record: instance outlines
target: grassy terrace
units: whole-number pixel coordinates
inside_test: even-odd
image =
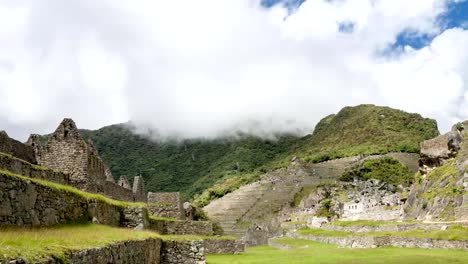
[[[0,176],[5,175],[3,176],[15,178],[33,182],[37,184],[57,190],[72,193],[81,196],[89,200],[98,200],[110,204],[122,207],[132,206],[130,207],[144,207],[148,206],[144,203],[127,202],[111,199],[105,196],[97,194],[85,192],[71,186],[65,185],[60,184],[44,180],[27,177],[9,172],[10,171],[0,170]]]
[[[420,229],[404,231],[394,232],[361,232],[363,233],[340,231],[335,231],[320,229],[311,229],[307,228],[301,229],[297,231],[298,234],[318,236],[342,237],[345,236],[394,236],[405,237],[428,238],[436,239],[453,240],[468,240],[468,228],[461,226],[452,226],[445,230],[439,230],[425,231]]]
[[[0,228],[0,260],[16,258],[20,257],[27,261],[41,260],[50,256],[60,259],[64,259],[66,253],[70,251],[79,251],[87,248],[100,247],[121,241],[136,240],[142,240],[150,238],[160,238],[163,240],[191,240],[214,239],[235,239],[230,237],[214,237],[187,235],[160,235],[154,232],[148,231],[138,231],[130,229],[110,227],[102,225],[87,224],[83,225],[68,225],[46,228]]]
[[[281,264],[286,263],[290,264],[337,263],[358,263],[381,264],[394,263],[398,264],[403,263],[438,263],[442,264],[451,263],[467,263],[468,257],[468,251],[460,250],[429,249],[409,248],[395,248],[391,247],[371,249],[360,249],[340,248],[334,245],[326,244],[306,240],[285,238],[276,239],[275,242],[291,246],[291,250],[281,250],[266,246],[261,246],[248,248],[247,251],[238,255],[207,255],[207,264],[235,264],[239,263],[246,264],[252,263],[259,264]]]
[[[329,224],[331,225],[344,227],[355,226],[370,226],[375,227],[380,226],[397,225],[416,224],[419,222],[415,221],[383,221],[363,220],[357,220],[355,221],[334,221]]]
[[[66,252],[72,250],[80,250],[88,248],[104,246],[110,244],[120,241],[133,240],[143,240],[151,237],[156,238],[160,235],[155,233],[146,231],[136,231],[128,229],[116,228],[100,225],[95,225],[90,224],[84,225],[63,226],[50,228],[37,228],[32,229],[22,228],[8,228],[0,229],[0,259],[4,258],[7,259],[20,257],[28,261],[40,260],[50,256],[60,259],[64,259]]]

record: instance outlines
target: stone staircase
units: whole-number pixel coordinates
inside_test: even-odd
[[[279,170],[266,175],[259,181],[243,186],[237,190],[219,199],[212,202],[203,208],[211,220],[219,222],[226,235],[234,236],[239,238],[244,236],[246,232],[253,224],[268,223],[275,217],[277,213],[292,202],[296,193],[306,184],[313,180],[305,170],[299,165],[297,166]]]

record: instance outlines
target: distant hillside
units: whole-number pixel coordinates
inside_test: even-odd
[[[327,116],[318,123],[313,134],[302,137],[287,135],[281,136],[277,141],[265,140],[250,136],[243,136],[238,139],[198,140],[188,140],[181,142],[152,142],[144,137],[133,134],[125,125],[116,125],[105,127],[95,131],[83,130],[83,136],[92,139],[104,161],[108,163],[115,177],[125,175],[132,179],[134,175],[143,174],[148,191],[181,191],[189,197],[207,190],[215,197],[221,196],[246,183],[256,179],[264,172],[288,165],[291,158],[297,156],[307,161],[314,162],[361,154],[371,154],[392,152],[418,152],[420,142],[438,135],[437,125],[434,120],[390,108],[370,105],[362,105],[354,107],[345,107],[338,114]]]
[[[255,137],[245,136],[239,139],[199,140],[187,140],[180,142],[154,142],[142,136],[136,135],[124,124],[105,127],[95,131],[83,130],[82,133],[85,138],[91,138],[103,159],[110,167],[114,176],[126,175],[130,179],[141,173],[144,178],[147,190],[152,191],[181,191],[190,196],[200,192],[209,187],[219,179],[248,173],[260,168],[269,162],[278,159],[280,155],[289,151],[298,138],[294,136],[283,135],[277,140],[264,140]]]
[[[333,159],[361,154],[382,154],[390,152],[402,152],[417,153],[420,149],[420,142],[438,136],[439,134],[436,121],[432,119],[424,118],[420,114],[409,113],[387,107],[383,107],[371,105],[360,105],[353,107],[345,107],[340,112],[335,115],[330,115],[322,119],[316,126],[313,134],[307,137],[301,149],[302,155],[306,161],[317,162]]]

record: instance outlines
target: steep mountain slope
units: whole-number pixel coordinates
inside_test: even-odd
[[[415,153],[419,152],[420,142],[434,137],[439,135],[437,124],[434,120],[422,117],[418,114],[408,113],[390,108],[371,105],[360,105],[355,107],[345,107],[338,114],[328,116],[321,120],[316,126],[313,134],[308,137],[301,150],[304,154],[303,155],[308,161],[317,162],[338,158],[352,156],[360,154],[381,154],[391,152],[404,152]]]
[[[180,142],[154,142],[145,137],[133,134],[127,125],[121,124],[106,127],[93,131],[86,130],[82,131],[84,137],[92,139],[104,161],[108,163],[115,177],[126,175],[131,179],[140,173],[144,178],[148,191],[181,191],[188,195],[202,191],[213,184],[217,179],[248,173],[260,168],[269,162],[278,158],[280,154],[288,152],[290,148],[299,138],[285,135],[276,140],[265,140],[249,136],[244,136],[237,140],[231,139],[209,140],[187,140]]]
[[[232,139],[202,140],[187,140],[180,142],[154,142],[144,137],[133,134],[127,126],[122,124],[105,127],[95,131],[83,130],[84,137],[92,139],[104,161],[108,163],[115,177],[125,175],[130,178],[141,173],[144,178],[148,191],[182,191],[188,198],[203,192],[201,205],[206,205],[210,201],[234,190],[243,185],[258,179],[261,174],[280,168],[285,168],[294,156],[313,163],[362,154],[381,154],[389,152],[418,152],[420,142],[438,135],[437,125],[434,120],[390,108],[371,105],[362,105],[353,107],[346,107],[337,114],[328,116],[318,123],[313,134],[302,137],[287,135],[280,136],[278,140],[267,140],[245,135]]]

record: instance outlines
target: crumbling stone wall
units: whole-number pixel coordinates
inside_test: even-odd
[[[172,241],[163,241],[161,249],[161,263],[182,264],[202,264],[206,263],[205,260],[204,245],[202,240],[188,241]]]
[[[148,228],[149,226],[149,218],[147,209],[144,207],[126,207],[123,211],[124,217],[122,224],[123,226],[131,228],[144,229]]]
[[[180,220],[174,221],[176,220],[162,220],[150,219],[150,229],[151,229],[161,234],[180,235],[194,235],[211,236],[214,234],[213,227],[213,223],[209,221],[198,221]]]
[[[86,221],[89,219],[87,202],[86,198],[80,196],[72,193],[62,191],[10,176],[0,173],[0,226],[18,225],[19,226],[49,226],[72,221]]]
[[[4,131],[0,131],[0,152],[6,153],[36,165],[36,161],[33,147],[29,146],[9,137],[7,133]]]
[[[180,192],[162,192],[158,193],[148,192],[148,206],[150,214],[151,215],[170,218],[183,219],[185,218],[185,214],[183,208],[182,201],[180,197]]]
[[[0,226],[10,226],[14,225],[23,226],[49,226],[73,222],[87,222],[92,220],[95,223],[133,228],[137,227],[145,229],[148,225],[148,213],[146,207],[126,207],[105,203],[104,201],[89,199],[78,194],[61,190],[47,186],[28,180],[0,173]]]
[[[134,178],[132,190],[136,200],[146,200],[146,194],[144,190],[144,181],[142,176],[135,176]]]
[[[104,194],[109,197],[114,199],[128,201],[139,201],[143,202],[147,200],[145,199],[140,197],[140,199],[137,199],[132,191],[128,189],[124,188],[123,188],[115,183],[107,181],[102,183],[102,187],[99,192]]]
[[[78,186],[85,190],[95,192],[97,191],[97,185],[106,180],[106,175],[105,166],[98,156],[97,152],[91,144],[86,142],[81,136],[73,120],[69,119],[64,119],[53,134],[50,136],[46,146],[40,156],[41,157],[40,164],[49,168],[56,170],[61,171],[70,175],[70,179]]]
[[[69,174],[63,174],[65,173],[53,171],[49,169],[35,165],[33,165],[25,161],[12,157],[0,154],[0,170],[2,170],[28,177],[47,180],[62,184],[70,184]]]
[[[146,202],[146,197],[144,190],[143,179],[137,176],[134,185],[134,193],[125,177],[120,179],[119,184],[114,183],[113,177],[110,170],[100,157],[91,140],[86,141],[82,138],[73,120],[69,119],[64,119],[53,134],[49,138],[46,146],[42,146],[39,135],[31,135],[28,141],[28,147],[34,150],[35,156],[39,164],[54,170],[69,175],[69,179],[67,183],[80,189],[89,192],[100,193],[115,199],[130,201],[137,201]]]

